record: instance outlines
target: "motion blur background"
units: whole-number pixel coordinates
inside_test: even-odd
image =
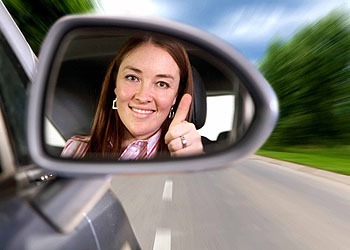
[[[119,15],[159,16],[189,24],[219,36],[238,50],[258,68],[276,91],[280,104],[280,115],[278,123],[268,142],[256,153],[270,157],[299,163],[343,174],[350,175],[350,2],[346,0],[287,0],[283,1],[257,0],[253,1],[197,0],[186,1],[134,0],[37,0],[33,1],[3,0],[6,6],[36,54],[38,55],[41,43],[50,26],[60,17],[68,14],[81,13]]]

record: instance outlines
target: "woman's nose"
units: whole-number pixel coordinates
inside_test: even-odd
[[[135,95],[135,98],[142,103],[152,102],[152,92],[150,83],[144,82],[140,84]]]

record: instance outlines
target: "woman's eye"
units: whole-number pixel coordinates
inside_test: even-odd
[[[162,88],[166,88],[170,86],[165,82],[159,81],[161,82],[157,82],[157,85]]]
[[[131,75],[127,75],[126,78],[127,79],[132,81],[136,81],[139,79],[135,76]]]

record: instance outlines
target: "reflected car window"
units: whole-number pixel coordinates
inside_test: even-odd
[[[226,132],[232,130],[233,124],[234,111],[235,95],[223,95],[219,96],[207,96],[207,116],[205,124],[199,131],[200,134],[213,141],[217,140],[219,135]],[[225,115],[223,115],[221,111],[225,107]]]

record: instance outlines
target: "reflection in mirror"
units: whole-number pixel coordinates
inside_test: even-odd
[[[114,159],[129,160],[188,156],[214,153],[234,144],[243,137],[254,117],[254,104],[250,95],[238,75],[220,59],[194,44],[156,33],[130,29],[103,28],[85,29],[73,30],[61,44],[50,76],[45,105],[45,143],[47,152],[54,156],[78,159],[109,157]]]

